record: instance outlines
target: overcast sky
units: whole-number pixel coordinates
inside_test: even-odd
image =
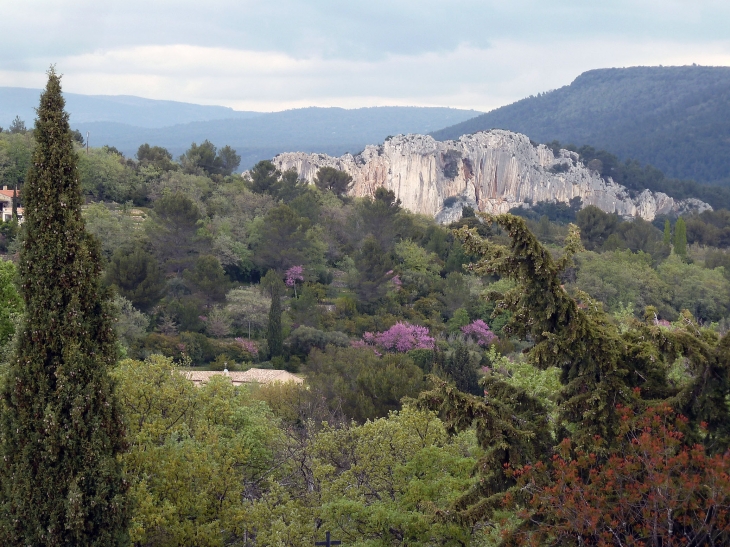
[[[524,97],[566,85],[584,70],[607,67],[698,64],[730,66],[730,0],[721,0],[247,0],[0,0],[0,86],[43,87],[48,66],[55,62],[66,91],[89,94],[128,94],[151,98],[230,106],[237,109],[267,111],[306,106],[354,107],[384,105],[451,106],[486,111]]]

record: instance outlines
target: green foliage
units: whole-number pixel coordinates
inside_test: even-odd
[[[674,252],[678,255],[682,257],[687,257],[687,240],[686,225],[684,220],[680,217],[675,224],[673,245],[674,243]]]
[[[209,255],[202,255],[197,258],[193,269],[186,271],[186,279],[193,283],[205,296],[208,302],[223,300],[230,286],[230,283],[223,268],[215,256]]]
[[[17,239],[20,232],[20,225],[17,219],[12,219],[8,221],[0,221],[0,252],[5,253],[14,251],[17,245]]]
[[[418,546],[471,544],[477,534],[465,526],[439,518],[435,511],[448,511],[458,496],[474,484],[472,472],[478,452],[473,434],[467,433],[454,437],[448,436],[443,425],[433,414],[406,406],[399,412],[391,412],[388,416],[351,428],[326,428],[318,434],[314,443],[314,472],[321,486],[321,517],[326,529],[339,530],[339,537],[350,538],[347,544],[381,546],[400,544]]]
[[[282,272],[295,265],[313,266],[323,263],[324,248],[317,229],[312,227],[308,219],[298,216],[292,208],[283,204],[268,211],[259,228],[259,240],[255,247],[254,261],[263,271],[270,268]]]
[[[291,332],[290,336],[286,340],[291,353],[304,357],[308,355],[313,348],[317,348],[323,350],[329,345],[342,347],[346,347],[350,345],[350,340],[344,333],[338,332],[326,332],[307,326],[299,326]]]
[[[271,293],[271,305],[269,310],[267,332],[267,340],[270,358],[281,356],[283,352],[282,312],[281,305],[281,292],[283,283],[277,277],[275,281],[271,281],[269,285]],[[269,270],[272,275],[274,270]]]
[[[153,222],[147,225],[147,233],[153,245],[155,252],[168,272],[175,272],[192,266],[201,246],[201,241],[197,236],[197,224],[202,215],[199,208],[187,195],[177,192],[165,195],[155,202]]]
[[[730,72],[724,67],[683,66],[679,67],[640,67],[594,70],[583,73],[569,85],[553,91],[527,98],[433,134],[439,140],[457,139],[462,135],[497,127],[525,134],[537,142],[547,142],[556,139],[568,143],[587,143],[610,151],[622,158],[633,158],[662,170],[670,177],[698,180],[704,183],[726,179],[728,171],[728,144],[722,137],[729,118],[724,94],[730,80]],[[730,192],[720,187],[669,179],[653,168],[644,168],[637,162],[621,162],[608,152],[589,154],[581,148],[581,158],[586,164],[593,159],[600,159],[603,165],[601,173],[632,189],[662,191],[676,198],[696,197],[712,203],[714,207],[729,207]]]
[[[20,188],[25,181],[28,170],[31,164],[33,151],[36,142],[31,131],[26,133],[0,134],[0,183],[4,186],[11,188]]]
[[[83,153],[78,156],[78,170],[83,194],[98,201],[114,201],[120,203],[140,198],[143,182],[133,167],[127,164],[123,157],[104,148],[92,148],[88,153]]]
[[[4,347],[11,339],[15,332],[16,323],[22,313],[24,308],[23,301],[16,287],[17,277],[17,269],[14,263],[9,261],[0,259],[0,303],[3,303],[0,307],[0,348]]]
[[[571,199],[569,203],[547,201],[535,203],[528,208],[524,207],[517,207],[510,210],[510,213],[532,220],[539,220],[545,216],[549,221],[564,224],[575,222],[577,213],[581,210],[582,200],[579,196]],[[569,163],[559,163],[550,170],[554,172],[563,172],[569,169]]]
[[[122,545],[128,543],[126,489],[118,457],[125,445],[123,424],[109,372],[117,357],[109,295],[100,286],[100,250],[97,241],[85,231],[81,213],[82,198],[73,146],[58,75],[51,68],[46,89],[42,94],[34,134],[37,144],[24,190],[26,213],[19,269],[26,312],[15,354],[2,389],[2,453],[0,501],[0,533],[6,545]]]
[[[504,330],[522,337],[529,335],[534,341],[523,364],[547,371],[558,370],[561,386],[557,394],[548,378],[523,373],[522,385],[538,379],[544,386],[542,398],[547,406],[528,396],[521,388],[508,385],[499,375],[509,375],[508,363],[491,352],[488,358],[497,367],[481,381],[486,394],[483,400],[462,394],[446,383],[434,380],[434,389],[419,396],[420,405],[439,410],[448,427],[459,431],[473,426],[490,460],[479,462],[483,475],[477,490],[457,503],[460,518],[472,523],[493,516],[496,509],[506,503],[525,504],[530,497],[514,479],[520,474],[508,471],[537,463],[536,457],[547,451],[552,439],[549,428],[539,423],[556,401],[558,405],[555,432],[558,441],[569,432],[573,446],[584,446],[603,461],[614,450],[620,450],[616,440],[623,426],[621,406],[642,409],[647,401],[668,400],[688,419],[685,435],[689,444],[701,441],[708,449],[721,454],[730,444],[727,401],[730,394],[730,362],[727,351],[730,335],[720,340],[714,332],[700,329],[689,312],[683,312],[680,320],[671,330],[655,324],[651,309],[647,310],[649,323],[632,323],[622,336],[585,294],[576,303],[561,286],[559,277],[575,251],[581,250],[577,230],[572,226],[563,257],[557,263],[526,228],[524,221],[511,215],[484,216],[485,220],[498,222],[510,235],[509,247],[482,240],[475,231],[462,228],[458,233],[469,251],[484,258],[471,268],[478,273],[505,275],[516,281],[518,286],[502,295],[490,294],[499,307],[513,312]],[[668,376],[679,354],[686,357],[685,382],[672,386]],[[532,529],[541,522],[528,516],[517,530]],[[509,422],[520,418],[515,424],[531,430],[516,435]]]
[[[172,154],[166,148],[158,146],[151,146],[146,143],[139,146],[136,157],[141,167],[151,167],[161,172],[174,170],[178,168],[177,164],[172,162]]]
[[[250,171],[249,187],[253,192],[261,194],[269,194],[275,197],[276,193],[275,185],[279,182],[280,173],[270,160],[264,160],[256,164]]]
[[[261,288],[254,286],[244,288],[232,289],[226,296],[226,309],[232,321],[233,325],[241,331],[246,333],[250,339],[252,328],[254,333],[258,330],[266,326],[268,319],[268,311],[271,305],[270,298],[259,289]]]
[[[20,117],[16,115],[16,116],[9,126],[8,131],[11,134],[23,134],[28,131],[26,127],[25,123]]]
[[[230,146],[226,146],[219,151],[210,141],[206,140],[199,145],[192,143],[190,147],[180,158],[183,170],[187,173],[194,174],[220,175],[225,176],[231,175],[239,166],[241,161],[241,157]]]
[[[345,348],[329,346],[323,351],[313,348],[304,369],[308,383],[314,392],[325,398],[329,407],[340,407],[346,416],[359,422],[384,416],[390,411],[399,409],[402,397],[414,397],[419,393],[423,385],[423,372],[404,354],[388,354],[379,358],[371,348]]]
[[[348,173],[336,169],[332,167],[321,167],[318,171],[314,181],[317,188],[323,191],[328,190],[339,196],[346,194],[349,190],[353,181],[352,177]]]
[[[553,415],[557,409],[557,400],[561,391],[560,370],[554,367],[543,370],[537,368],[522,360],[514,361],[506,358],[498,353],[497,348],[493,344],[489,349],[486,356],[489,366],[488,374],[492,374],[509,385],[521,389],[535,397]]]
[[[361,309],[372,310],[385,295],[388,289],[387,281],[390,276],[389,272],[392,270],[392,263],[389,256],[384,251],[374,236],[368,236],[362,243],[361,247],[355,258],[355,270],[349,279],[349,284],[357,294]]]
[[[116,288],[120,295],[130,300],[133,305],[143,310],[150,310],[163,297],[165,290],[165,284],[163,275],[154,256],[140,248],[120,247],[112,256],[107,268],[105,276],[106,283]]]
[[[116,207],[101,203],[90,203],[82,210],[87,231],[97,237],[101,244],[105,259],[109,259],[117,250],[123,247],[141,246],[144,242],[140,240],[140,225],[131,215],[127,207]]]
[[[441,369],[446,376],[460,391],[474,395],[479,395],[484,392],[480,387],[478,381],[477,370],[479,362],[472,353],[466,343],[459,341],[454,344],[454,346],[444,360]]]
[[[319,307],[319,294],[315,287],[308,284],[303,286],[301,292],[298,297],[291,300],[290,307],[288,312],[291,319],[294,324],[317,328],[321,326],[321,315]]]
[[[484,453],[476,465],[481,475],[479,480],[453,504],[456,515],[450,520],[465,524],[491,520],[503,508],[506,492],[514,492],[516,483],[507,471],[511,467],[518,467],[533,462],[550,448],[552,441],[549,430],[547,409],[523,389],[513,387],[498,379],[487,376],[482,385],[486,393],[484,398],[466,394],[442,380],[432,379],[433,389],[421,393],[418,399],[419,406],[437,410],[449,433],[473,430]]]
[[[627,250],[607,252],[600,254],[591,252],[581,253],[576,258],[577,272],[576,281],[570,286],[587,293],[605,304],[607,311],[613,312],[618,311],[622,303],[633,302],[638,310],[642,310],[648,306],[655,306],[662,317],[673,318],[678,310],[673,309],[667,297],[668,288],[656,270],[652,268],[652,257],[644,253],[636,253]]]
[[[144,362],[124,360],[115,372],[128,429],[129,448],[123,456],[123,462],[130,481],[130,495],[134,510],[129,531],[134,545],[174,546],[179,545],[221,546],[240,541],[237,530],[244,512],[243,499],[248,488],[254,487],[268,469],[271,456],[271,446],[278,436],[269,412],[263,405],[252,403],[246,393],[233,387],[226,378],[216,378],[197,389],[169,359],[156,356]]]
[[[115,327],[117,337],[127,352],[132,348],[136,349],[144,336],[150,323],[150,317],[136,309],[131,302],[122,296],[117,295],[114,301],[114,305],[117,309]]]
[[[624,378],[626,374],[621,358],[622,347],[617,332],[601,311],[583,311],[562,287],[558,276],[568,264],[573,253],[581,249],[578,231],[572,226],[563,258],[557,263],[527,229],[523,220],[511,215],[501,215],[495,219],[511,236],[511,245],[506,247],[485,241],[464,228],[459,233],[468,249],[485,257],[473,267],[478,274],[496,274],[509,277],[518,282],[518,286],[503,295],[493,297],[502,301],[498,306],[512,310],[513,315],[502,331],[519,337],[532,336],[535,343],[529,354],[530,362],[539,368],[557,367],[561,369],[561,380],[565,386],[562,393],[561,419],[568,423],[581,423],[580,438],[585,442],[596,434],[607,438],[618,426],[618,418],[613,405],[618,401],[628,401],[631,397]]]
[[[608,238],[616,229],[620,222],[620,218],[614,214],[609,214],[594,206],[587,206],[579,211],[576,216],[576,222],[580,230],[581,240],[586,249],[591,250],[600,248]]]
[[[677,253],[658,266],[657,272],[662,281],[666,291],[665,295],[675,311],[689,310],[693,317],[704,322],[717,321],[730,314],[730,282],[723,276],[721,271],[702,268],[698,265],[685,263]]]
[[[721,208],[721,210],[705,211],[698,215],[692,215],[686,218],[687,238],[688,243],[698,243],[703,245],[730,248],[730,211]]]

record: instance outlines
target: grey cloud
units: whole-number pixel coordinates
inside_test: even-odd
[[[419,0],[369,0],[365,1],[319,0],[237,1],[221,0],[205,2],[132,0],[109,2],[66,0],[51,3],[30,0],[15,3],[0,24],[0,45],[4,52],[0,66],[6,69],[30,64],[29,58],[47,58],[142,44],[193,44],[202,46],[284,52],[296,56],[370,60],[379,59],[388,54],[412,55],[432,51],[440,52],[452,50],[462,43],[484,48],[497,38],[549,43],[557,38],[606,36],[631,38],[706,41],[726,38],[726,23],[730,18],[730,3],[713,0],[621,0],[598,2],[582,0]]]

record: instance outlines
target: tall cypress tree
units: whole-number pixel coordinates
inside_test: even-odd
[[[35,129],[36,147],[24,189],[25,215],[25,237],[20,254],[21,289],[27,313],[2,393],[3,409],[1,428],[0,536],[3,545],[84,546],[122,545],[128,543],[125,484],[117,455],[124,447],[123,424],[108,371],[116,361],[116,348],[109,297],[100,284],[100,248],[97,241],[86,232],[81,213],[82,198],[69,124],[61,93],[60,78],[52,68],[38,108]]]
[[[669,219],[665,219],[663,235],[663,242],[666,246],[671,244],[671,228]]]
[[[674,242],[674,250],[677,255],[684,257],[686,257],[687,253],[687,245],[686,224],[684,220],[680,217],[677,221],[675,225]]]
[[[271,303],[268,320],[268,327],[267,340],[270,357],[273,358],[283,354],[283,342],[281,322],[281,318],[282,312],[281,308],[280,293],[281,292],[280,283],[273,283],[271,287]]]

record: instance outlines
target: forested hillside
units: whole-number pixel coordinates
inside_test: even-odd
[[[433,136],[440,140],[455,139],[462,134],[497,128],[524,133],[537,142],[559,141],[565,144],[586,145],[607,150],[624,160],[633,159],[661,170],[670,178],[695,180],[704,183],[728,183],[730,177],[730,67],[713,67],[686,66],[682,67],[640,67],[593,70],[582,74],[569,85],[556,90],[532,96],[453,126],[434,132]]]
[[[113,148],[76,148],[86,230],[99,238],[104,284],[114,292],[119,359],[113,374],[127,426],[128,450],[121,456],[129,486],[133,545],[309,546],[331,531],[332,538],[354,546],[525,545],[631,544],[664,545],[676,535],[703,547],[730,542],[730,360],[730,212],[721,209],[683,218],[629,221],[580,204],[540,204],[488,219],[465,207],[463,219],[447,227],[403,209],[393,193],[381,188],[368,198],[348,197],[349,175],[333,168],[321,168],[312,186],[262,160],[244,177],[236,173],[242,158],[235,148],[204,142],[187,146],[179,162],[166,148],[145,143],[129,158]],[[15,220],[1,224],[0,293],[7,304],[0,315],[0,338],[6,355],[23,309],[12,279],[23,229]],[[303,376],[306,383],[235,387],[221,376],[198,389],[181,370],[243,370],[253,367],[285,369]],[[27,168],[36,143],[30,132],[0,133],[1,184],[18,188],[22,205]]]

